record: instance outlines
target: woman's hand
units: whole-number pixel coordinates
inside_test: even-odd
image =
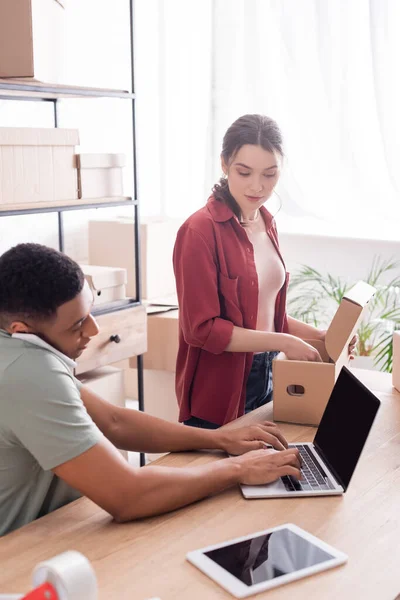
[[[349,344],[348,349],[348,355],[350,360],[352,360],[355,358],[355,354],[356,348],[358,341],[358,334],[354,335]]]
[[[271,446],[277,450],[285,450],[288,446],[287,442],[280,430],[273,422],[266,421],[258,424],[251,425],[229,430],[220,429],[213,431],[214,437],[216,440],[216,446],[231,455],[239,455],[254,450],[265,448]]]
[[[348,350],[348,355],[351,361],[352,360],[353,360],[355,356],[356,348],[358,341],[358,336],[357,334],[353,336],[353,337],[349,343]],[[319,334],[318,339],[324,342],[325,342],[326,332],[326,330],[320,330]]]
[[[284,353],[289,360],[307,361],[322,362],[319,352],[312,346],[298,337],[288,334],[282,334],[282,343],[279,349]]]

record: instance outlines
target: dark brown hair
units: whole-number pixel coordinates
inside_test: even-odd
[[[243,146],[247,144],[260,146],[265,150],[269,152],[277,152],[283,157],[282,140],[282,136],[279,128],[276,122],[267,116],[255,114],[248,114],[239,118],[229,127],[224,136],[221,155],[227,165],[240,149]],[[214,186],[212,190],[216,200],[223,202],[229,206],[240,221],[241,215],[240,208],[230,192],[227,179],[223,177]]]

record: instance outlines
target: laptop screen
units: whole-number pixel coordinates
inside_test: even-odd
[[[343,367],[337,380],[323,415],[314,440],[314,445],[345,490],[350,481],[375,418],[380,402],[347,368]]]

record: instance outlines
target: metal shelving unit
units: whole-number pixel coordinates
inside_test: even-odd
[[[117,98],[131,102],[132,108],[132,139],[133,161],[133,191],[132,198],[114,198],[79,202],[78,200],[67,204],[43,203],[43,206],[30,207],[26,205],[20,209],[5,205],[0,205],[0,217],[57,212],[58,222],[58,245],[60,251],[64,251],[64,235],[63,212],[70,211],[118,206],[131,206],[134,211],[135,257],[135,271],[136,297],[101,306],[93,311],[94,315],[106,314],[127,309],[141,304],[140,250],[139,203],[137,196],[136,141],[135,124],[135,98],[134,59],[134,0],[129,0],[130,16],[131,81],[131,91],[46,84],[37,81],[18,79],[0,79],[0,100],[9,100],[33,102],[48,102],[53,104],[53,115],[54,127],[58,128],[59,118],[58,103],[59,99],[78,98],[86,99],[105,98]],[[143,368],[143,358],[140,354],[137,359],[138,393],[139,410],[144,411]],[[144,454],[140,453],[140,460],[141,467],[145,464]]]

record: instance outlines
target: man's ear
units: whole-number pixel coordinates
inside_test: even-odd
[[[32,327],[21,321],[13,321],[7,328],[8,333],[14,334],[17,333],[35,333]]]

